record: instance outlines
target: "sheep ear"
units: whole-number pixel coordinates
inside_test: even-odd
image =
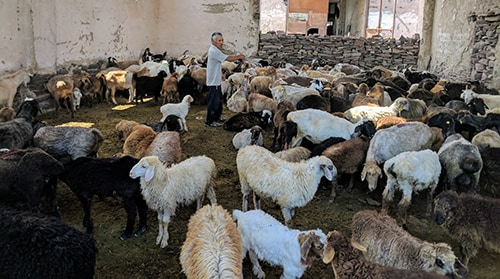
[[[146,168],[145,175],[145,181],[148,182],[153,178],[154,174],[154,168],[153,166],[149,166]]]
[[[351,240],[351,243],[352,247],[362,252],[362,253],[366,253],[367,251],[366,247],[365,247],[358,242],[354,240]]]
[[[322,261],[326,264],[330,263],[333,259],[335,255],[335,252],[334,248],[329,245],[326,245],[325,250],[324,248],[323,254]]]
[[[300,233],[298,236],[298,241],[300,246],[301,254],[301,261],[305,262],[306,260],[307,262],[307,256],[311,247],[313,238],[311,235],[313,233],[307,233],[309,234],[304,233]]]
[[[365,169],[367,167],[365,166],[362,171],[361,174],[361,181],[364,181],[366,179],[366,175],[367,173]]]

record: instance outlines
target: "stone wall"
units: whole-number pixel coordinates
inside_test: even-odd
[[[351,37],[310,35],[312,36],[300,35],[286,35],[274,32],[270,32],[260,35],[258,56],[265,59],[271,60],[273,64],[285,61],[294,65],[310,64],[313,59],[319,59],[321,64],[325,64],[334,65],[338,63],[347,63],[357,65],[367,69],[376,66],[383,66],[390,69],[401,69],[405,67],[412,67],[416,69],[419,50],[419,37],[394,39]]]
[[[498,43],[498,37],[500,34],[500,13],[491,13],[486,15],[472,16],[471,19],[475,21],[475,29],[473,43],[471,62],[472,66],[471,79],[481,81],[487,84],[491,82],[494,77],[494,71],[497,58],[495,55],[495,50]]]

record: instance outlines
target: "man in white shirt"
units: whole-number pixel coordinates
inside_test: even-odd
[[[208,51],[207,69],[206,82],[208,89],[207,118],[205,123],[207,127],[217,127],[222,125],[219,123],[225,120],[221,118],[222,112],[222,92],[221,88],[222,78],[222,68],[221,63],[224,61],[232,61],[245,59],[244,54],[234,55],[227,55],[222,52],[222,46],[224,42],[223,35],[219,32],[214,32],[211,36],[211,45]]]

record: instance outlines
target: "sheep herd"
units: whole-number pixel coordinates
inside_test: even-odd
[[[126,213],[125,229],[114,237],[127,243],[153,233],[148,229],[157,222],[156,244],[162,250],[172,249],[185,277],[198,278],[255,276],[263,279],[270,270],[284,278],[317,277],[310,269],[339,278],[402,278],[410,272],[416,278],[467,277],[481,249],[500,254],[498,159],[500,122],[499,92],[476,82],[450,82],[424,71],[390,70],[384,67],[365,69],[346,64],[301,67],[257,59],[223,63],[225,112],[229,119],[219,128],[204,127],[206,96],[204,88],[204,56],[184,55],[176,58],[150,54],[148,48],[137,63],[108,59],[108,65],[94,74],[53,75],[47,82],[47,89],[56,103],[56,113],[40,115],[38,100],[27,99],[16,109],[0,110],[0,143],[1,205],[0,224],[9,224],[13,230],[28,225],[19,220],[34,218],[36,226],[52,229],[41,244],[26,243],[14,237],[1,241],[18,249],[3,249],[1,256],[12,260],[0,265],[0,277],[10,278],[24,275],[19,267],[36,260],[42,251],[79,244],[83,251],[65,251],[67,260],[52,259],[62,267],[56,271],[46,266],[30,266],[26,270],[56,278],[94,277],[98,254],[94,236],[96,229],[91,212],[92,196],[119,198]],[[312,209],[318,220],[352,191],[358,191],[359,200],[381,200],[354,212],[347,226],[334,222],[305,223],[303,213],[319,200],[327,210]],[[416,214],[415,193],[427,193],[425,219],[428,225],[447,233],[460,249],[453,252],[450,243],[416,237],[408,217]],[[98,121],[92,128],[54,125],[70,120],[83,120],[96,109],[107,110],[121,102],[148,108],[148,116],[115,112],[107,131]],[[84,233],[63,223],[56,188],[67,186],[82,205]],[[12,108],[13,89],[30,80],[21,72],[0,77],[0,97],[6,96],[5,106]],[[190,219],[181,236],[170,226],[180,221],[175,214]],[[73,236],[66,246],[55,241],[58,235]],[[237,191],[238,200],[227,201],[223,194]],[[20,234],[26,239],[41,234],[35,230]],[[196,152],[188,148],[196,139],[200,146]],[[223,159],[211,149],[222,150],[214,145],[222,145]],[[221,185],[220,176],[230,179],[228,185]],[[328,196],[319,196],[324,188],[331,192]],[[319,258],[332,267],[317,269],[323,264]],[[392,203],[397,196],[402,198],[395,207]],[[147,218],[153,211],[158,221]],[[457,102],[464,102],[460,109],[454,109]],[[69,114],[58,112],[64,106]],[[13,233],[3,226],[6,235]],[[76,266],[80,260],[87,265]],[[249,204],[250,193],[254,204]]]

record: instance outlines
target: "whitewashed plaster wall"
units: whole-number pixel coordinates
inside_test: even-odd
[[[155,53],[167,52],[170,56],[178,56],[188,49],[191,54],[201,55],[208,49],[210,42],[210,34],[214,31],[223,31],[226,42],[226,47],[229,51],[240,52],[251,55],[257,52],[259,27],[258,18],[258,0],[234,0],[225,2],[214,0],[167,1],[157,0],[108,0],[104,1],[54,0],[0,0],[0,54],[0,73],[8,72],[23,68],[29,68],[36,72],[54,71],[57,67],[66,63],[87,63],[113,56],[120,60],[138,59],[145,48],[149,47]]]

